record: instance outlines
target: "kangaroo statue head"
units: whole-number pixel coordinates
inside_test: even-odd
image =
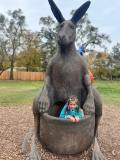
[[[74,43],[76,38],[76,25],[79,20],[83,17],[89,7],[91,2],[89,1],[86,2],[76,10],[73,16],[70,20],[65,20],[65,19],[62,14],[58,7],[56,5],[54,1],[52,0],[48,0],[52,11],[55,17],[59,23],[57,37],[57,41],[60,46],[69,46],[69,45]]]

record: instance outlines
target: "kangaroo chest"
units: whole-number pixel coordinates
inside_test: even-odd
[[[83,88],[83,68],[81,64],[79,59],[71,59],[73,60],[63,61],[59,61],[59,62],[54,64],[52,70],[52,84],[55,90],[57,98],[63,100],[61,99],[66,98],[72,95],[80,96],[82,88]]]
[[[64,64],[56,64],[53,68],[52,77],[54,77],[53,80],[53,84],[59,86],[59,84],[62,88],[62,86],[67,87],[69,84],[72,87],[74,84],[74,88],[78,83],[81,83],[82,77],[81,68],[78,64],[66,63],[67,64],[62,65]]]

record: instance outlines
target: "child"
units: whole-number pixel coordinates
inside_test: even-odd
[[[85,49],[84,44],[80,47],[79,52],[81,56],[84,56],[85,51],[86,53]],[[94,75],[89,69],[89,75],[91,82],[91,84],[94,80]]]
[[[60,118],[68,119],[73,122],[79,122],[81,118],[82,120],[84,118],[84,114],[82,109],[79,109],[78,100],[75,96],[71,96],[68,100],[64,107],[63,108],[60,114]]]

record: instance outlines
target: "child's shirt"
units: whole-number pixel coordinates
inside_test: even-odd
[[[73,109],[69,109],[68,111],[66,103],[62,110],[59,117],[62,118],[66,119],[70,116],[73,116],[74,118],[77,117],[80,119],[82,119],[84,116],[83,110],[81,109],[79,109],[79,112],[77,107]]]

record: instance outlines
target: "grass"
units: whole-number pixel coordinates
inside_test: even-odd
[[[18,105],[23,104],[27,105],[32,104],[33,99],[39,90],[43,85],[43,82],[41,81],[0,81],[0,106],[5,106]]]
[[[43,82],[41,81],[0,81],[0,106],[5,106],[23,105],[31,105],[33,100],[33,99],[38,92],[41,87],[43,86]],[[94,84],[99,92],[100,92],[102,99],[104,103],[104,104],[114,106],[120,106],[120,81],[98,81],[94,83]]]
[[[95,85],[101,96],[104,104],[112,106],[116,106],[120,107],[120,81],[98,81],[93,85]]]

